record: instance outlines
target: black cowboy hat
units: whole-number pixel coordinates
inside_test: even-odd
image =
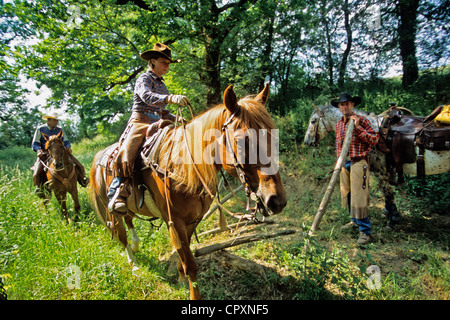
[[[341,93],[338,100],[332,100],[331,102],[332,106],[336,107],[337,108],[339,107],[338,104],[343,102],[350,101],[354,102],[355,106],[361,103],[361,98],[357,96],[353,97],[349,94],[345,92]]]
[[[170,63],[176,63],[180,62],[180,59],[174,60],[172,60],[171,49],[166,45],[159,42],[155,44],[153,49],[141,53],[140,56],[143,60],[148,61],[151,59],[156,59],[162,57],[167,59],[170,60]]]

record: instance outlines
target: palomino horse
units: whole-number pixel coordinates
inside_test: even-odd
[[[57,135],[47,137],[47,141],[45,147],[52,159],[49,165],[44,164],[47,170],[46,174],[47,176],[47,181],[44,186],[47,195],[45,202],[47,204],[51,196],[51,191],[52,189],[59,203],[62,212],[68,223],[70,220],[66,203],[66,198],[67,192],[70,193],[74,202],[74,208],[77,215],[80,209],[80,204],[78,199],[77,178],[75,165],[68,153],[61,138],[62,131]]]
[[[273,121],[264,106],[269,96],[269,88],[267,84],[264,89],[254,98],[244,98],[238,101],[232,87],[228,87],[224,94],[224,103],[196,117],[188,124],[172,129],[163,137],[155,163],[150,164],[160,170],[155,170],[139,165],[142,169],[135,173],[134,180],[139,179],[152,196],[155,206],[151,211],[131,212],[124,219],[112,216],[107,210],[107,188],[105,168],[98,163],[104,152],[99,152],[94,159],[91,171],[91,201],[100,219],[118,239],[125,249],[129,262],[133,262],[133,251],[137,250],[138,238],[131,222],[136,213],[162,218],[168,227],[172,247],[178,252],[180,280],[189,279],[190,299],[201,299],[199,289],[196,283],[198,266],[189,246],[193,232],[210,206],[217,191],[218,181],[217,176],[222,167],[229,174],[239,178],[253,198],[259,199],[258,204],[262,204],[262,213],[266,215],[280,213],[286,205],[286,194],[276,165],[271,157],[270,161],[261,157],[250,159],[258,152],[242,154],[239,149],[243,140],[246,144],[253,136],[247,132],[255,133],[255,140],[260,154],[268,151],[275,156],[276,139],[272,133],[277,132]],[[130,230],[133,243],[129,246],[123,219]],[[127,206],[130,211],[130,199]],[[161,169],[166,173],[161,175]]]
[[[330,132],[335,132],[337,122],[342,118],[342,114],[339,109],[327,104],[326,106],[315,107],[309,121],[309,126],[304,139],[304,143],[309,146],[317,146],[320,141]],[[369,154],[369,161],[372,171],[377,178],[380,187],[385,198],[385,212],[390,220],[389,224],[392,228],[400,219],[400,216],[394,202],[394,191],[392,186],[389,182],[389,178],[390,174],[387,168],[386,161],[386,154],[373,147]],[[433,151],[425,149],[424,157],[425,171],[427,175],[444,173],[450,171],[450,151]],[[354,112],[367,118],[371,123],[376,132],[378,132],[384,115],[376,115],[355,109]],[[417,174],[417,167],[416,163],[407,163],[403,164],[403,172],[416,177]],[[418,149],[415,153],[418,154]]]

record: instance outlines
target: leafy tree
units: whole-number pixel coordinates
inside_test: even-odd
[[[30,92],[26,89],[22,88],[19,82],[19,74],[20,68],[14,63],[15,59],[25,58],[20,52],[16,50],[14,43],[19,41],[21,38],[28,37],[33,34],[32,30],[26,25],[21,23],[17,18],[12,5],[1,1],[0,6],[0,104],[3,108],[0,108],[0,149],[16,145],[31,145],[31,137],[34,132],[35,124],[40,120],[36,118],[37,107],[30,109],[29,110],[25,96]]]
[[[71,128],[77,137],[89,137],[101,130],[120,130],[118,123],[124,124],[130,113],[135,79],[148,67],[139,57],[140,52],[150,49],[157,40],[170,45],[176,58],[181,58],[182,63],[173,65],[165,80],[170,92],[188,95],[197,111],[218,103],[225,86],[234,82],[238,94],[257,92],[265,82],[270,81],[273,87],[269,107],[281,116],[303,105],[299,101],[305,97],[331,96],[360,80],[379,81],[379,77],[394,63],[402,62],[401,46],[405,25],[399,23],[403,0],[334,0],[330,1],[294,0],[281,1],[271,0],[197,0],[98,0],[90,1],[19,0],[2,4],[0,63],[1,68],[0,98],[8,100],[0,115],[25,114],[28,110],[24,101],[24,92],[19,91],[19,76],[24,75],[51,89],[53,95],[48,101],[48,107],[65,109],[71,116]],[[421,82],[434,83],[434,101],[445,101],[449,89],[443,84],[443,69],[438,69],[448,58],[448,0],[423,1],[415,0],[418,4],[415,15],[405,16],[405,23],[416,27],[415,50],[408,48],[411,57],[416,55],[416,65],[433,67],[433,71],[426,75],[434,81],[410,80],[406,71],[404,81],[412,84],[414,90]],[[379,8],[379,23],[372,24],[373,7]],[[75,119],[79,119],[78,127],[73,125]],[[11,117],[2,124],[15,121]],[[32,38],[33,42],[19,41]]]

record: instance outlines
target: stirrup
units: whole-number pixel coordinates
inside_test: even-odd
[[[88,179],[85,175],[84,177],[80,179],[79,184],[83,187],[87,187],[89,183],[89,177]]]

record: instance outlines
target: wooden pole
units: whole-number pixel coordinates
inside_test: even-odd
[[[354,120],[350,120],[350,122],[347,129],[345,138],[343,144],[342,150],[340,156],[337,161],[334,169],[332,177],[323,198],[321,203],[317,212],[310,231],[315,231],[318,229],[319,225],[327,207],[335,186],[338,180],[339,175],[344,162],[344,160],[347,156],[351,140],[353,134],[354,124]]]

